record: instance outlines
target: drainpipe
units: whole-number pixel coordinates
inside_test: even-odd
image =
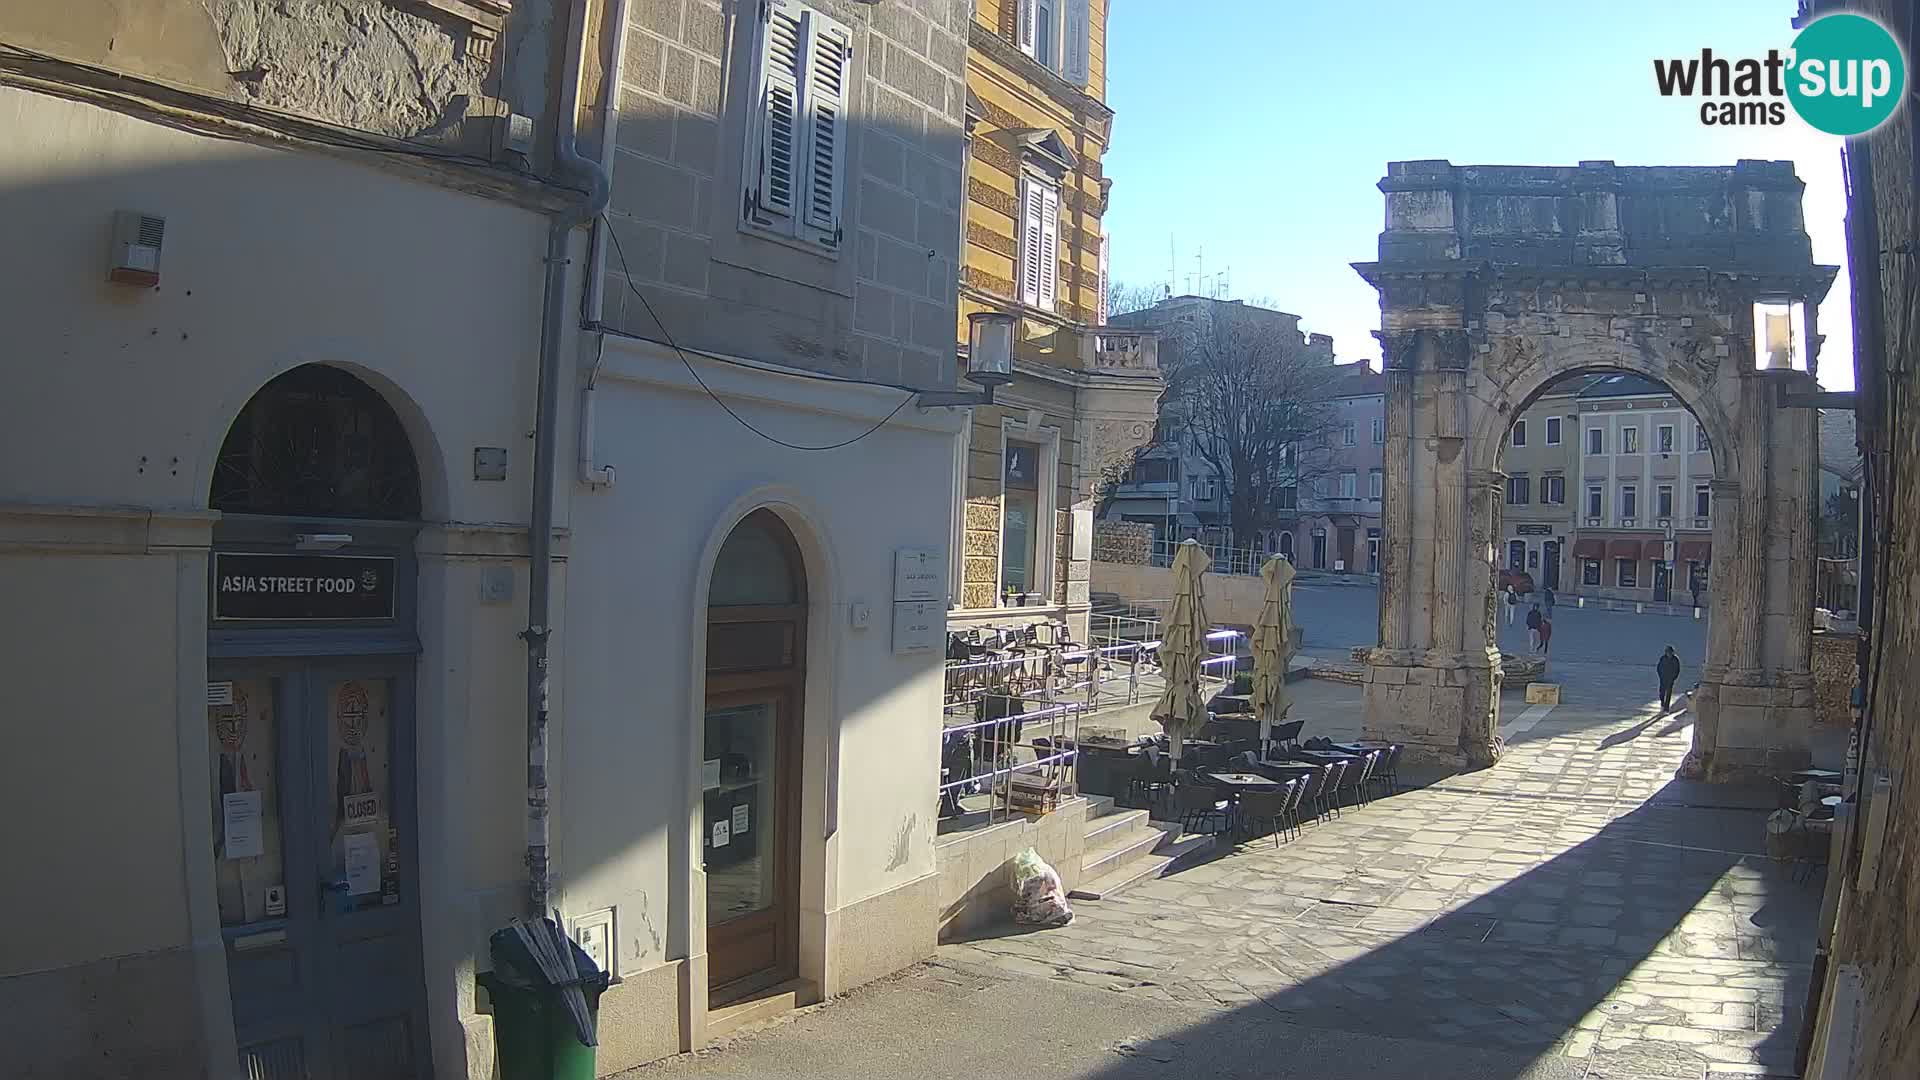
[[[551,570],[558,404],[566,366],[561,357],[567,311],[568,251],[572,230],[595,219],[609,202],[610,181],[602,165],[577,153],[576,138],[579,91],[589,0],[577,0],[570,5],[555,142],[556,162],[561,183],[584,185],[585,194],[575,205],[552,215],[547,244],[530,528],[530,564],[528,626],[521,636],[527,645],[527,864],[529,876],[528,911],[535,916],[548,914],[551,887],[548,730],[550,686],[548,647],[551,634]],[[606,0],[606,24],[614,34],[624,34],[626,0]],[[617,69],[610,69],[602,83],[602,114],[617,79]]]

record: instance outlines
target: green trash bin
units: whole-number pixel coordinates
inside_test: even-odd
[[[493,943],[494,971],[480,973],[476,978],[492,1000],[497,1069],[500,1080],[595,1080],[596,1048],[581,1041],[561,996],[561,990],[515,961],[514,953],[525,954],[517,947],[503,955],[503,944],[497,935]],[[575,945],[576,965],[590,973],[580,980],[589,1013],[597,1019],[597,1004],[609,981]]]

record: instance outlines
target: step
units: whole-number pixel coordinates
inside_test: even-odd
[[[1155,849],[1130,861],[1114,865],[1100,876],[1083,876],[1083,884],[1068,894],[1072,900],[1098,901],[1112,896],[1122,889],[1139,881],[1162,877],[1177,870],[1183,862],[1213,849],[1215,839],[1212,835],[1183,834],[1178,823],[1152,822],[1154,830],[1163,837]]]
[[[1152,854],[1166,839],[1160,829],[1139,827],[1129,821],[1127,829],[1111,836],[1104,845],[1096,848],[1090,838],[1083,857],[1080,880],[1086,882],[1095,880],[1136,860]]]
[[[1086,825],[1084,851],[1095,852],[1140,833],[1148,832],[1149,812],[1143,809],[1118,809],[1094,816],[1090,816]]]
[[[711,1040],[749,1026],[781,1018],[805,1006],[815,1004],[821,999],[815,983],[802,979],[794,979],[708,1011],[705,1028],[706,1037]]]

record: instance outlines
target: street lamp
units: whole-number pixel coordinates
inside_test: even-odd
[[[962,407],[993,404],[995,388],[1010,383],[1013,378],[1013,344],[1018,322],[1017,316],[995,311],[982,311],[969,314],[969,343],[967,380],[983,388],[979,392],[953,391],[922,391],[916,395],[916,404],[923,409],[939,407]]]

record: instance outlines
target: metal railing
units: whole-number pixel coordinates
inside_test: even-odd
[[[1208,556],[1211,564],[1207,569],[1209,573],[1239,575],[1257,575],[1264,564],[1274,553],[1251,547],[1238,548],[1225,545],[1195,541]],[[1149,545],[1148,564],[1157,567],[1171,567],[1184,541],[1155,540]]]

